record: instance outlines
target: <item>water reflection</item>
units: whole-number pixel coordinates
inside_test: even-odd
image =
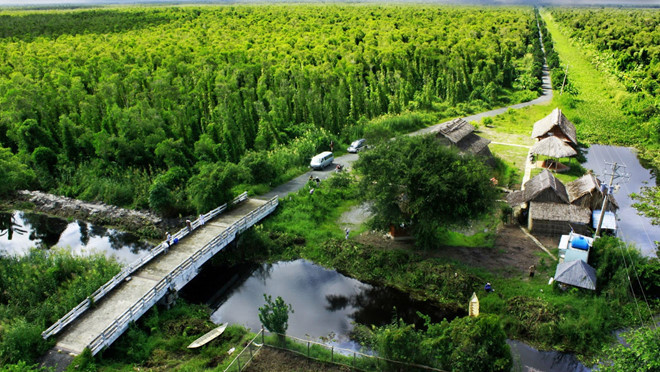
[[[25,255],[31,248],[50,249],[54,247],[66,248],[75,254],[82,255],[100,252],[109,257],[113,256],[120,262],[125,264],[134,261],[151,248],[150,244],[142,241],[135,235],[95,225],[81,221],[68,222],[62,219],[36,214],[17,211],[12,213],[0,213],[0,255]]]
[[[417,311],[430,315],[433,321],[440,321],[444,317],[451,319],[458,315],[466,315],[459,310],[444,311],[427,303],[412,300],[404,293],[389,288],[372,286],[345,276],[335,271],[327,270],[304,260],[281,262],[270,265],[262,265],[255,269],[250,277],[241,281],[225,294],[226,299],[211,316],[212,322],[223,323],[240,324],[255,330],[261,327],[258,317],[258,308],[264,304],[263,293],[270,294],[274,297],[281,296],[287,303],[291,303],[295,313],[290,315],[288,334],[302,338],[320,339],[332,335],[337,346],[347,348],[357,347],[349,338],[354,322],[367,325],[384,325],[396,318],[402,318],[408,322],[413,322],[421,326],[423,322],[417,315]]]
[[[588,372],[592,370],[581,363],[571,354],[552,351],[539,351],[530,346],[518,341],[508,340],[507,343],[511,347],[511,351],[514,362],[513,370],[530,371],[559,372],[573,371],[574,372]]]
[[[606,162],[622,164],[627,166],[621,172],[629,173],[631,177],[627,180],[620,179],[614,182],[620,184],[620,190],[615,196],[620,208],[617,212],[617,216],[619,228],[619,236],[626,242],[634,243],[645,256],[655,256],[656,245],[654,241],[660,241],[660,226],[652,225],[649,219],[638,214],[636,209],[632,205],[635,201],[630,198],[630,193],[638,193],[643,186],[657,186],[657,179],[649,170],[642,167],[635,153],[632,149],[625,147],[597,145],[592,145],[587,152],[587,162],[582,165],[586,168],[591,169],[602,180],[610,180],[604,174],[611,172],[611,168]]]

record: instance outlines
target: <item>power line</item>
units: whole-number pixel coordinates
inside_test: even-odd
[[[629,178],[628,174],[619,173],[619,169],[627,167],[623,164],[605,162],[606,164],[611,165],[612,169],[610,173],[605,172],[604,175],[610,177],[609,185],[601,185],[601,191],[603,195],[603,200],[597,228],[594,236],[597,237],[599,236],[602,224],[610,195],[612,194],[613,188],[612,189],[614,180],[623,177]]]

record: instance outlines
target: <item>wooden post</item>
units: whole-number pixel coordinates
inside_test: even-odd
[[[265,345],[264,328],[262,324],[261,328],[262,344],[263,345]]]
[[[308,340],[307,347],[307,351],[308,355],[307,356],[309,359],[310,355],[310,343]]]
[[[560,95],[564,94],[563,93],[563,91],[565,84],[566,78],[568,73],[568,69],[569,65],[567,64],[565,72],[565,75],[563,79],[562,85],[560,91]]]
[[[331,362],[334,362],[334,346],[332,346],[331,351]]]

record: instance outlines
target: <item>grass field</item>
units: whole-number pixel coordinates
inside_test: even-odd
[[[554,21],[550,13],[545,11],[541,13],[554,40],[554,46],[564,66],[568,65],[568,79],[577,91],[573,93],[555,94],[554,104],[562,109],[567,117],[576,125],[579,142],[586,143],[629,145],[635,145],[639,136],[629,119],[621,111],[621,102],[628,94],[622,84],[617,81],[615,77],[606,72],[598,70],[590,61],[591,57],[588,50],[577,47]]]

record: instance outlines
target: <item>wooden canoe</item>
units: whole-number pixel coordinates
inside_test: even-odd
[[[210,331],[197,339],[187,347],[191,349],[200,347],[206,344],[219,336],[224,332],[228,325],[226,322],[218,327]]]

